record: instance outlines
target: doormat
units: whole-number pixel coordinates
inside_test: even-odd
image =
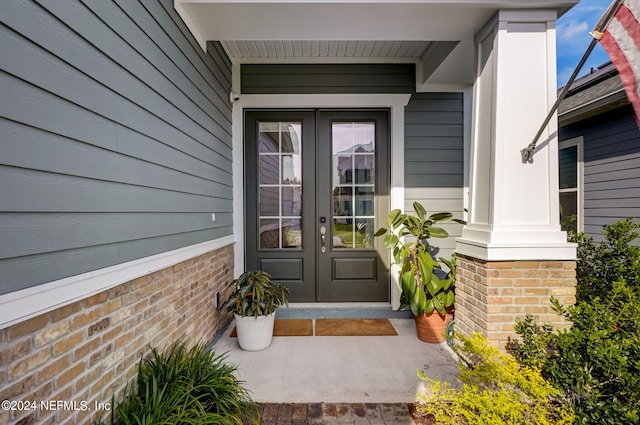
[[[396,336],[397,332],[388,319],[317,319],[315,326],[315,336]]]
[[[276,319],[274,323],[274,329],[273,336],[313,336],[313,323],[311,319]],[[236,329],[234,328],[229,336],[234,337],[237,337]]]

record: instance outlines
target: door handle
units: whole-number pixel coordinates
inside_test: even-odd
[[[327,230],[325,226],[321,226],[320,228],[321,238],[321,242],[322,248],[324,251],[324,246],[326,242],[326,232]]]

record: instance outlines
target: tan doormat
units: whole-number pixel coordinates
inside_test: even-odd
[[[274,329],[273,336],[313,336],[313,323],[311,319],[277,319],[274,323]],[[229,336],[234,337],[237,337],[236,329],[234,328]]]
[[[394,336],[398,334],[388,319],[317,319],[315,326],[315,336]]]

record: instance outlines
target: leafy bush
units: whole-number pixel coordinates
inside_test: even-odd
[[[640,287],[640,247],[632,245],[639,235],[637,231],[640,227],[633,219],[628,218],[609,225],[604,225],[602,232],[605,239],[600,243],[594,242],[593,238],[581,233],[569,233],[571,241],[578,243],[577,256],[577,301],[587,300],[596,296],[605,296],[611,289],[614,282],[623,279],[630,285]]]
[[[574,405],[579,424],[627,424],[640,422],[640,341],[640,291],[621,280],[615,283],[606,298],[599,297],[564,308],[554,299],[554,309],[574,323],[570,330],[554,331],[548,326],[538,327],[530,316],[516,324],[516,333],[523,337],[523,341],[510,350],[521,365],[541,366],[542,375],[565,393],[566,401]]]
[[[268,315],[274,313],[279,306],[288,304],[289,289],[283,284],[277,284],[273,282],[271,275],[262,270],[251,270],[243,273],[236,279],[232,283],[235,289],[230,295],[226,302],[227,310],[242,317]]]
[[[537,325],[530,315],[518,321],[515,330],[522,340],[510,345],[509,350],[521,365],[540,368],[542,375],[557,388],[564,392],[566,401],[574,407],[578,424],[621,424],[640,423],[640,312],[640,248],[632,244],[637,237],[639,225],[629,218],[603,227],[604,242],[598,243],[583,234],[572,234],[572,240],[578,243],[577,280],[577,305],[564,308],[553,298],[552,303],[556,312],[563,315],[573,323],[570,330],[554,331],[550,325]]]
[[[257,409],[239,380],[233,375],[237,367],[225,363],[226,356],[217,355],[200,342],[188,350],[185,343],[176,343],[162,353],[152,347],[150,359],[142,359],[139,364],[137,377],[125,387],[123,401],[115,405],[111,419],[111,425],[174,424],[207,424],[240,425],[249,417],[257,417]]]
[[[434,257],[437,248],[430,242],[429,238],[445,238],[449,236],[445,229],[437,226],[438,222],[449,221],[466,224],[463,220],[453,218],[452,214],[448,212],[442,212],[428,215],[423,205],[418,202],[413,202],[415,215],[405,214],[398,209],[391,210],[387,219],[387,226],[377,230],[374,236],[384,236],[384,244],[392,252],[394,263],[400,266],[399,277],[401,284],[401,291],[399,311],[409,306],[414,316],[420,316],[424,313],[428,314],[436,310],[443,316],[453,307],[455,300],[455,290],[454,286],[456,275],[455,256],[449,261],[439,258],[449,269],[448,273],[439,273],[442,269],[441,264]],[[406,236],[411,236],[410,240],[402,240]]]
[[[471,368],[461,364],[459,378],[463,385],[459,391],[446,382],[442,382],[428,378],[422,371],[417,372],[421,379],[426,381],[432,390],[419,394],[420,402],[417,407],[417,411],[434,419],[436,424],[469,425],[488,425],[571,424],[574,416],[571,411],[554,400],[561,393],[544,380],[536,369],[518,365],[514,358],[503,353],[491,344],[481,334],[477,333],[469,337],[458,337],[463,344],[454,348],[462,357],[471,360]]]

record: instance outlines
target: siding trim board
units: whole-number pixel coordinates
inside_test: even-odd
[[[227,236],[215,240],[209,241],[163,253],[66,278],[2,295],[0,295],[0,330],[13,325],[99,293],[142,276],[149,275],[157,271],[233,244],[234,236]]]

